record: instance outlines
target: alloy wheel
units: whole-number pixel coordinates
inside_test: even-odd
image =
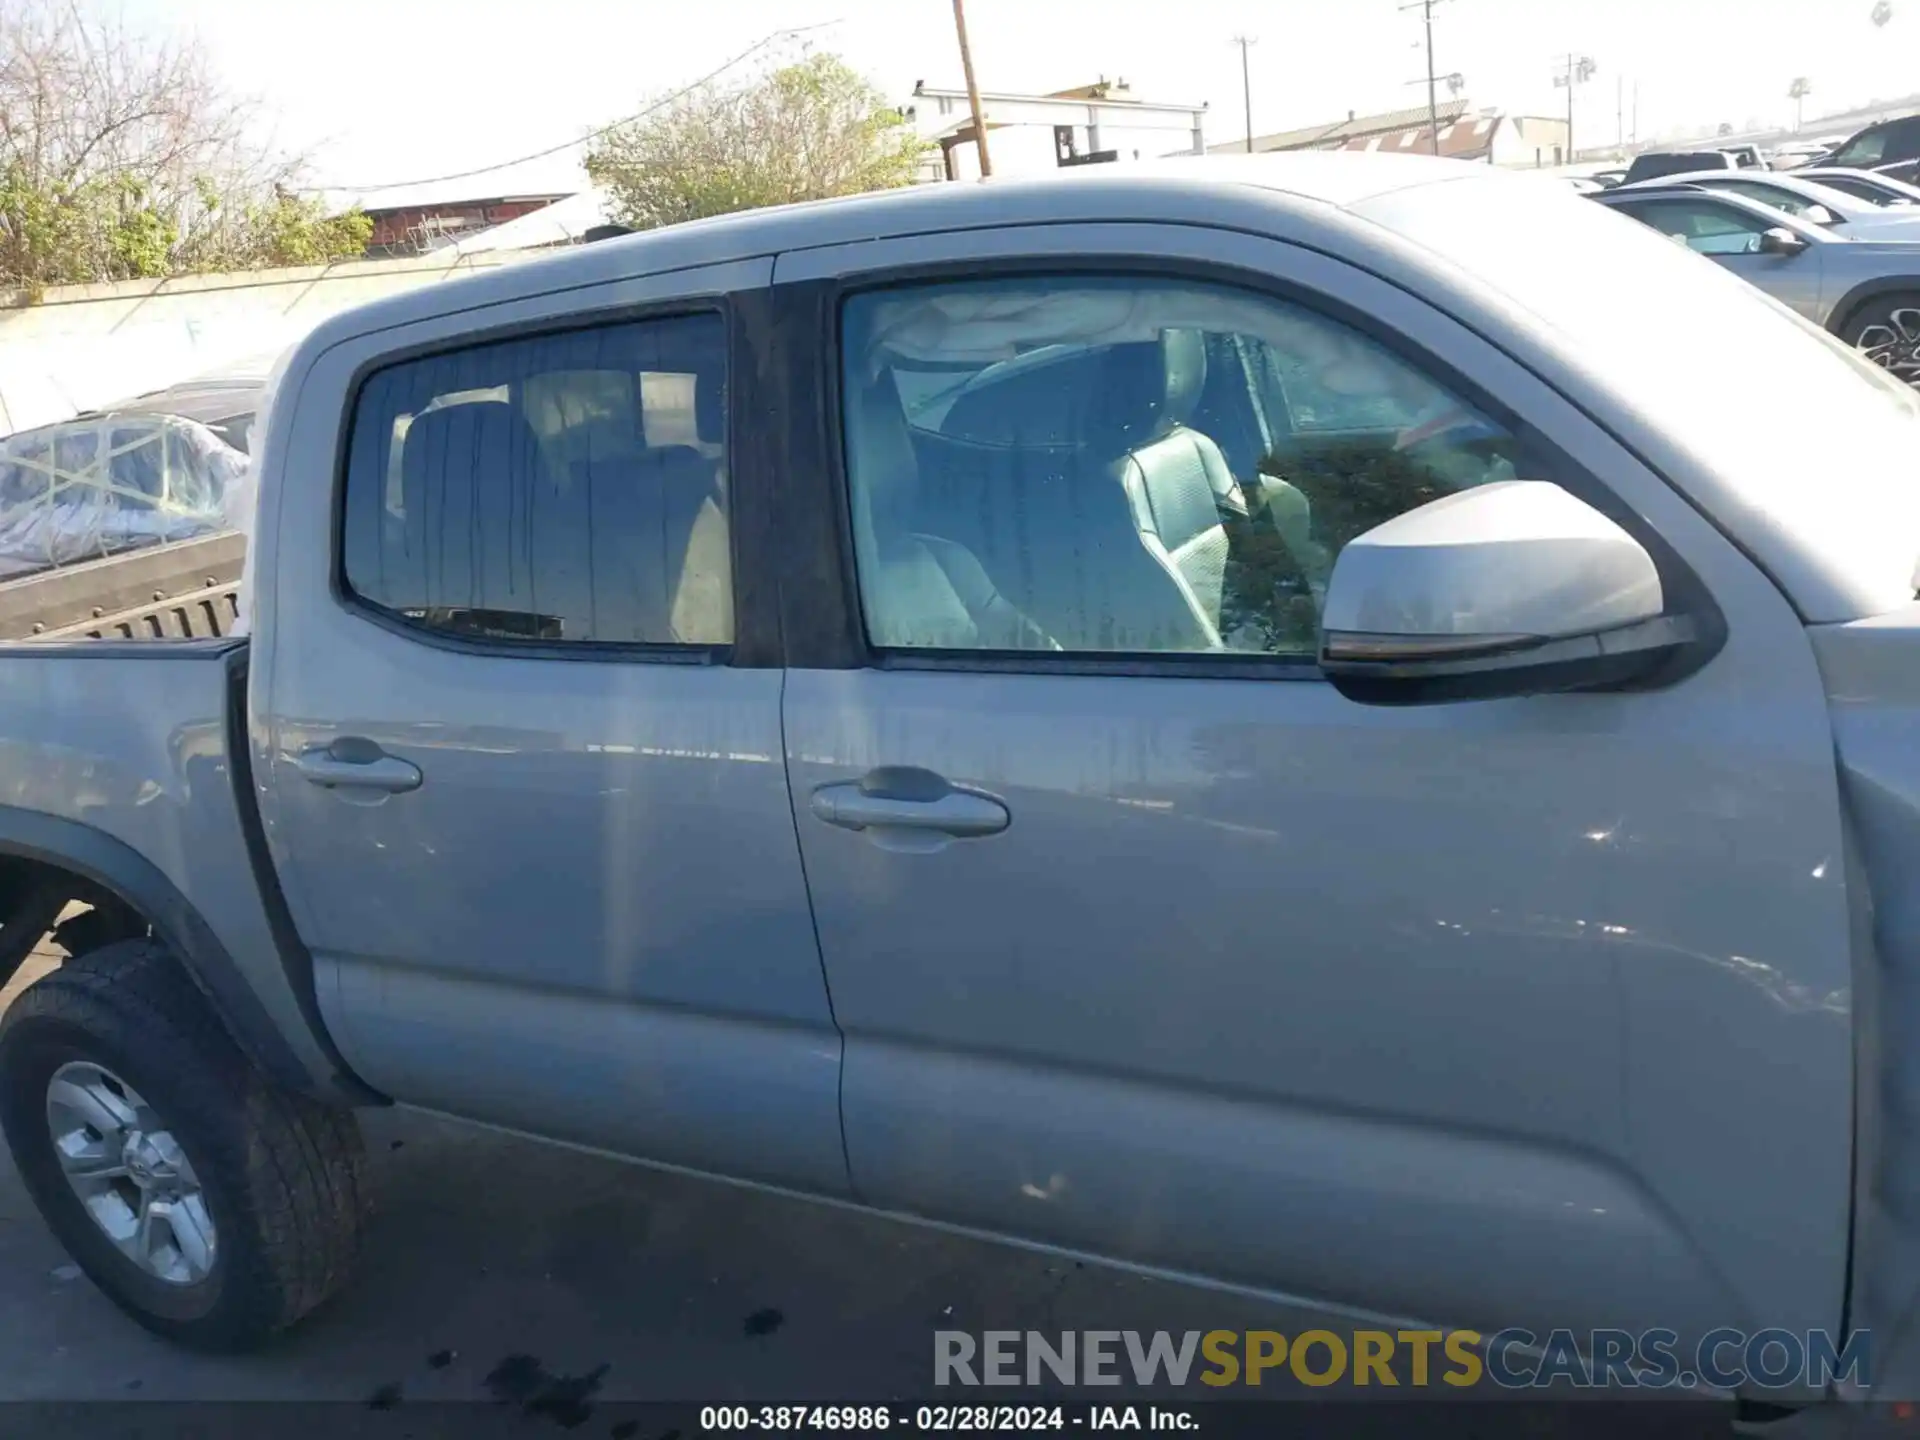
[[[124,1081],[99,1064],[75,1061],[60,1065],[47,1084],[46,1113],[55,1154],[66,1180],[95,1224],[122,1253],[149,1275],[171,1284],[190,1285],[205,1279],[213,1266],[218,1238],[202,1187],[182,1147],[152,1107]]]
[[[1855,346],[1870,360],[1910,384],[1920,384],[1920,309],[1902,308],[1890,312],[1885,321],[1878,321],[1862,328]]]

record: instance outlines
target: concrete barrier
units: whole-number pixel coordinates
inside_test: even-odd
[[[68,418],[74,414],[240,363],[276,354],[327,317],[361,303],[477,270],[513,263],[538,251],[489,251],[465,255],[442,252],[418,257],[340,262],[332,265],[53,288],[35,302],[0,306],[0,435]]]

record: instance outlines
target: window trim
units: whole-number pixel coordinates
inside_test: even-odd
[[[1349,327],[1510,430],[1526,465],[1612,519],[1649,550],[1663,584],[1667,613],[1693,615],[1707,637],[1701,653],[1708,658],[1718,652],[1726,621],[1704,584],[1661,535],[1605,485],[1497,397],[1407,336],[1339,297],[1267,272],[1225,262],[1134,252],[1085,255],[994,256],[966,262],[946,260],[881,267],[834,278],[775,284],[775,296],[814,311],[795,320],[792,333],[817,337],[811,348],[798,343],[785,365],[818,376],[816,443],[790,457],[779,478],[784,530],[800,539],[785,562],[792,567],[805,553],[809,570],[798,576],[783,568],[782,622],[790,666],[798,668],[1329,682],[1315,655],[1114,652],[1103,654],[875,647],[867,630],[853,533],[843,385],[845,303],[856,295],[944,284],[1072,276],[1213,284],[1304,309]],[[808,512],[832,520],[831,537],[800,529]],[[837,581],[825,582],[820,571],[829,564]]]
[[[738,364],[739,340],[733,309],[726,294],[667,298],[641,304],[485,326],[388,350],[357,365],[350,378],[337,432],[329,522],[329,594],[334,603],[351,616],[413,642],[456,653],[482,657],[605,663],[617,662],[705,666],[733,665],[742,649],[742,594],[739,582],[741,555],[733,517],[738,507],[740,468],[735,461],[741,398],[737,386],[746,368]],[[346,574],[345,537],[347,486],[355,431],[366,386],[375,375],[398,366],[491,345],[556,337],[651,321],[693,318],[711,315],[720,322],[726,369],[725,452],[733,641],[714,645],[604,641],[557,641],[461,635],[405,619],[354,592]],[[747,650],[748,657],[765,652],[761,621]],[[764,662],[739,664],[738,668],[764,668]]]

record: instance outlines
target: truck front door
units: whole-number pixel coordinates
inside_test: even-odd
[[[1400,289],[1304,247],[1188,226],[1048,226],[783,255],[774,293],[839,382],[840,449],[785,472],[818,485],[789,518],[796,552],[848,558],[854,573],[794,590],[784,728],[798,824],[845,1055],[845,1134],[855,1187],[872,1202],[1382,1313],[1491,1328],[1835,1326],[1840,1320],[1849,1217],[1851,1060],[1839,808],[1823,691],[1798,620],[1758,570],[1596,424],[1485,341]],[[1706,669],[1666,690],[1377,709],[1343,699],[1316,668],[1317,606],[1328,564],[1357,533],[1452,490],[1515,476],[1560,483],[1659,537],[1671,595],[1699,585],[1736,623]],[[839,513],[844,535],[807,528]]]

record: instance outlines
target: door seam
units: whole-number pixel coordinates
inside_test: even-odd
[[[830,1020],[840,1044],[836,1076],[836,1114],[849,1196],[864,1204],[854,1177],[846,1131],[845,1095],[845,1069],[847,1057],[847,1038],[834,1005],[811,883],[802,839],[789,750],[785,702],[790,670],[782,666],[779,694],[779,728],[781,760],[794,836],[796,857],[800,866],[809,919]]]

